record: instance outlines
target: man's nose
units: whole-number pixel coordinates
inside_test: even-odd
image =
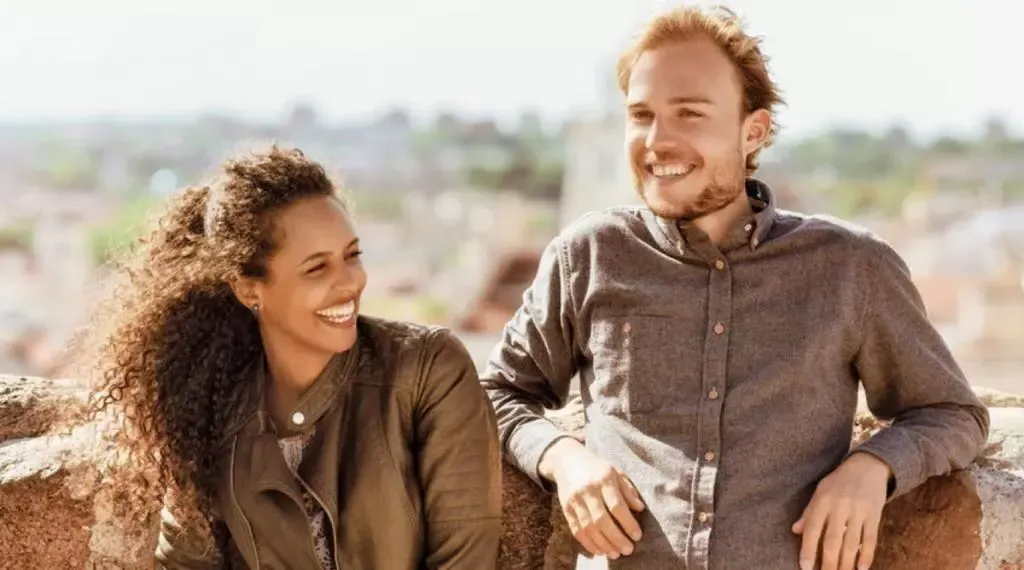
[[[645,141],[645,145],[648,149],[656,151],[675,148],[676,143],[669,130],[661,120],[656,119],[652,122]]]

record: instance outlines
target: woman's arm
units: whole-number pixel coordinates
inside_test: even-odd
[[[438,330],[431,335],[420,375],[415,419],[416,448],[418,456],[418,472],[424,495],[427,546],[426,567],[432,569],[488,570],[496,567],[501,529],[501,497],[500,454],[495,414],[479,382],[473,361],[462,343],[447,330]]]

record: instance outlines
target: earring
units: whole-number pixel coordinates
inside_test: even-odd
[[[252,305],[251,309],[254,314],[258,316],[259,314],[259,305],[260,304],[256,303]]]

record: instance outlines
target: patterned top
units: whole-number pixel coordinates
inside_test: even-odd
[[[324,570],[336,570],[331,550],[331,543],[328,532],[334,530],[329,528],[329,523],[326,514],[303,486],[302,494],[304,505],[309,522],[317,555]],[[278,443],[287,465],[296,474],[305,449],[310,437],[296,436],[279,438]]]

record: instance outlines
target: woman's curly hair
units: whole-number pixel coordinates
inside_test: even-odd
[[[322,167],[298,151],[275,148],[226,161],[211,184],[186,188],[170,200],[151,231],[139,240],[115,275],[122,277],[99,309],[87,334],[96,335],[88,364],[96,382],[88,412],[94,418],[109,409],[115,410],[117,447],[127,453],[130,474],[127,495],[140,514],[158,505],[167,489],[177,489],[191,502],[186,510],[200,522],[210,523],[218,475],[219,445],[249,371],[263,351],[255,316],[235,298],[229,283],[240,277],[262,278],[267,274],[266,261],[277,245],[273,219],[278,210],[298,200],[314,196],[337,196],[337,187]]]

